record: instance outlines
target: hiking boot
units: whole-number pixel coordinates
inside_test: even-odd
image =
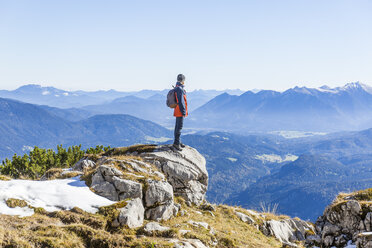
[[[180,143],[180,147],[183,148],[184,148],[186,147],[187,146],[182,143]]]
[[[173,144],[173,146],[176,150],[181,151],[182,151],[181,145],[179,144]]]

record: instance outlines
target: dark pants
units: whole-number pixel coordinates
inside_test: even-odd
[[[176,121],[174,133],[174,144],[180,144],[180,141],[181,131],[183,127],[183,125],[184,117],[176,117]]]

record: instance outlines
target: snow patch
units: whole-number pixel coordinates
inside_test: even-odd
[[[68,210],[74,207],[78,207],[88,212],[95,213],[99,207],[113,204],[114,202],[109,200],[94,193],[86,186],[84,181],[80,181],[79,177],[73,177],[73,178],[44,181],[20,180],[0,181],[0,213],[10,215],[29,216],[34,213],[33,209],[27,207],[23,208],[18,207],[14,208],[11,208],[6,205],[6,200],[10,198],[14,198],[26,201],[30,205],[34,207],[41,207],[48,211],[56,211],[64,209]]]
[[[43,91],[42,94],[43,95],[49,95],[50,93],[50,92],[46,90],[47,91]]]
[[[68,96],[70,94],[68,92],[64,92],[63,94],[64,96]]]
[[[236,162],[238,159],[230,157],[226,158],[232,162]]]
[[[276,154],[263,154],[261,155],[257,155],[254,157],[255,159],[260,160],[264,163],[268,162],[271,163],[279,163],[295,161],[297,158],[298,160],[298,156],[291,154],[286,154],[284,157]]]

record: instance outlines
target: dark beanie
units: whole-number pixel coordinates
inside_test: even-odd
[[[180,82],[185,81],[185,76],[183,74],[179,74],[177,77],[177,81]]]

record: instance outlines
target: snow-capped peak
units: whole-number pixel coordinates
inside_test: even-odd
[[[300,93],[307,94],[312,94],[309,88],[305,87],[299,87],[297,86],[293,88],[293,91]]]
[[[357,89],[364,88],[361,86],[363,85],[358,82],[351,82],[353,83],[348,83],[344,86],[341,88],[345,90],[352,89]]]
[[[348,83],[345,85],[341,87],[330,88],[329,86],[325,85],[315,89],[321,92],[335,93],[336,94],[343,91],[362,90],[363,90],[369,93],[370,94],[372,94],[372,87],[369,86],[361,83],[359,82],[351,82],[353,83]]]

